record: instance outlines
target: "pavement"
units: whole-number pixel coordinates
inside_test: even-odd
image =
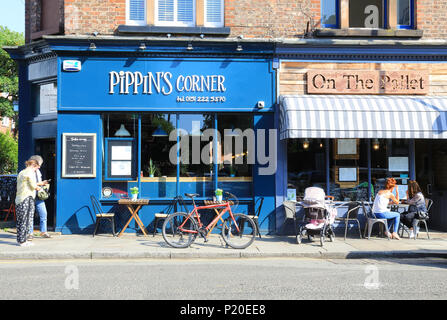
[[[447,233],[432,231],[428,240],[425,232],[421,232],[417,240],[405,238],[398,240],[389,240],[385,238],[373,237],[369,239],[360,239],[354,232],[345,240],[340,234],[333,243],[328,241],[321,248],[319,239],[309,243],[306,239],[299,246],[293,236],[262,235],[262,238],[257,237],[251,246],[245,249],[234,249],[226,247],[220,235],[212,235],[206,244],[203,239],[198,237],[189,248],[181,249],[172,248],[166,244],[160,234],[146,236],[129,233],[116,238],[109,234],[100,234],[93,237],[89,235],[62,235],[54,232],[51,239],[34,237],[32,247],[21,247],[17,245],[15,228],[2,228],[0,232],[0,260],[13,260],[56,259],[60,260],[75,259],[221,259],[250,258],[275,258],[282,257],[334,259],[413,258],[447,258]]]

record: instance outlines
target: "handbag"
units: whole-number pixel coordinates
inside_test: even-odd
[[[427,212],[422,211],[418,211],[416,214],[416,219],[421,220],[428,220],[429,217]]]
[[[49,191],[49,185],[44,185],[37,193],[37,198],[40,200],[44,201],[48,199],[50,194]]]

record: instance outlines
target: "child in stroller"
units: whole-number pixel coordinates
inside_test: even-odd
[[[320,243],[322,247],[326,237],[329,237],[330,241],[333,242],[335,238],[335,234],[333,229],[333,225],[337,213],[336,208],[332,205],[331,201],[327,201],[325,193],[323,189],[316,187],[309,187],[305,189],[304,198],[302,202],[305,214],[303,222],[300,227],[297,236],[296,234],[297,243],[300,244],[302,240],[303,236],[307,235],[310,241],[314,235],[320,235]]]

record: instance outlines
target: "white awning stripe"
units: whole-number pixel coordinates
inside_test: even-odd
[[[280,98],[281,115],[280,134],[281,139],[292,138],[381,138],[430,139],[447,139],[447,97],[384,96],[321,96],[311,95],[297,96],[287,95]]]

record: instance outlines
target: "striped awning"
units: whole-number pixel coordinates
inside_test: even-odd
[[[367,138],[432,139],[447,139],[447,97],[393,96],[370,96],[304,95],[300,96],[294,95],[280,96],[280,139],[295,138]]]

